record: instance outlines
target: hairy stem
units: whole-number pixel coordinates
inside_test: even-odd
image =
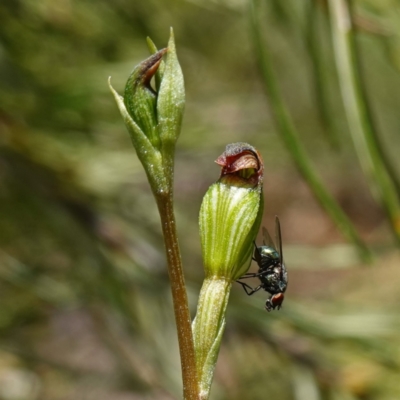
[[[164,192],[162,193],[156,193],[156,199],[160,215],[167,259],[168,270],[171,286],[174,310],[177,328],[180,353],[183,382],[183,391],[185,400],[199,400],[199,388],[196,367],[196,362],[192,332],[190,315],[179,246],[176,228],[175,217],[173,209],[173,197],[171,192]]]

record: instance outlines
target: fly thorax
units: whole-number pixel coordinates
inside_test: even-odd
[[[270,266],[268,265],[274,264],[274,263],[279,261],[279,255],[277,251],[271,247],[267,246],[260,246],[259,248],[259,252],[261,260],[261,264]]]

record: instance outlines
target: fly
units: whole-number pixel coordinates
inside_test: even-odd
[[[247,273],[240,277],[236,282],[242,285],[247,295],[251,295],[260,290],[263,289],[272,295],[266,301],[265,307],[268,312],[272,310],[281,308],[284,298],[284,293],[287,288],[288,280],[286,268],[283,261],[282,242],[280,223],[277,215],[275,218],[275,233],[276,247],[266,228],[263,228],[263,245],[258,247],[254,242],[255,247],[253,260],[257,262],[259,268],[257,273]],[[260,280],[260,285],[253,288],[246,283],[240,280],[243,279],[253,278],[256,277]]]

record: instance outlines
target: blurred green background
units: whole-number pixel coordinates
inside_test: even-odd
[[[266,292],[248,298],[238,284],[232,291],[226,329],[212,391],[212,399],[350,400],[399,399],[400,347],[400,257],[387,218],[372,193],[359,164],[346,121],[334,59],[327,5],[322,1],[300,0],[263,0],[260,20],[283,96],[311,163],[374,254],[374,263],[364,266],[352,244],[347,243],[305,184],[275,128],[257,65],[246,0],[57,0],[1,0],[0,13],[0,400],[180,399],[181,385],[178,349],[158,215],[145,176],[106,83],[109,75],[120,94],[132,68],[148,56],[145,38],[149,35],[160,48],[166,45],[170,26],[174,27],[179,59],[185,76],[187,102],[182,132],[177,148],[175,192],[178,227],[192,314],[203,277],[197,219],[202,196],[220,172],[213,162],[229,142],[246,141],[260,150],[265,162],[265,202],[264,225],[272,230],[276,213],[281,219],[285,257],[290,282],[283,310],[267,314],[264,310]],[[400,177],[400,115],[400,4],[397,0],[354,1],[354,17],[367,94],[383,148]],[[310,38],[316,41],[324,79],[318,78],[310,47]],[[325,114],[321,107],[320,90],[325,91]]]

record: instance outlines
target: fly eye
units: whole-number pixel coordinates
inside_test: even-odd
[[[283,302],[284,298],[284,294],[283,293],[280,293],[273,295],[270,300],[270,301],[272,304],[273,309],[278,308],[278,310],[281,306]]]

